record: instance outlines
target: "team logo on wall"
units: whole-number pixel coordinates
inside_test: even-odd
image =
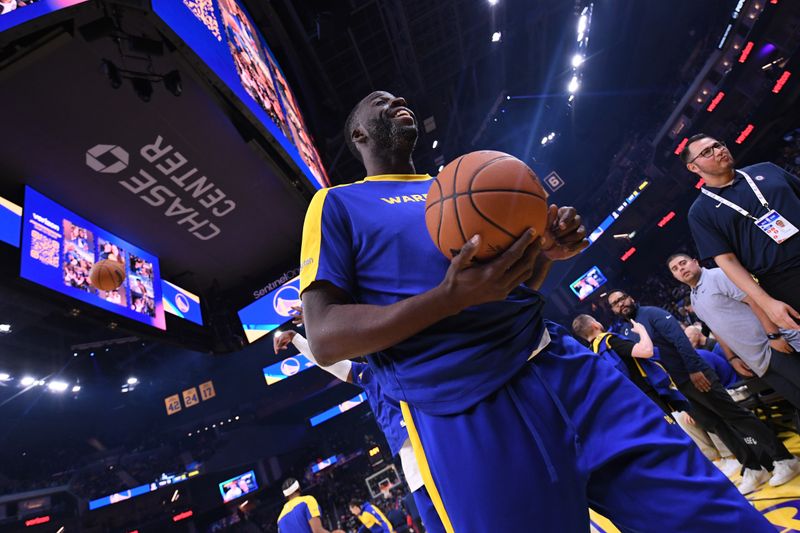
[[[290,317],[294,315],[292,308],[292,306],[300,306],[301,302],[299,288],[293,284],[289,284],[284,286],[276,292],[273,298],[273,307],[275,312],[279,315],[285,317]]]
[[[300,362],[296,358],[292,357],[284,360],[281,364],[281,372],[286,376],[292,376],[296,374],[300,371]]]
[[[116,174],[127,168],[129,163],[129,153],[118,145],[99,144],[86,151],[86,164],[95,171],[108,174]]]
[[[184,295],[178,292],[175,297],[175,303],[177,308],[183,313],[188,312],[190,308],[190,304],[188,298]]]
[[[130,152],[141,156],[141,163],[130,168],[130,154],[126,149],[114,144],[98,144],[86,151],[86,165],[94,171],[105,174],[119,174],[126,170],[117,181],[120,186],[149,206],[159,208],[162,215],[196,238],[205,241],[218,237],[222,232],[219,220],[236,210],[236,202],[211,179],[198,170],[181,152],[158,134],[155,140]]]

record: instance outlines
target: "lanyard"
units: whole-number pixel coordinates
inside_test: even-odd
[[[740,206],[702,187],[701,193],[733,209],[742,215],[755,221],[757,219],[746,210]],[[770,210],[769,205],[760,190],[748,174],[740,170],[735,171],[741,173],[757,198],[761,205],[768,210]]]

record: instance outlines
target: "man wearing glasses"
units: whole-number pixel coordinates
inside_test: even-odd
[[[634,342],[639,342],[639,335],[632,330],[634,320],[644,327],[658,351],[660,359],[680,391],[690,402],[692,417],[708,432],[715,433],[725,444],[743,466],[742,479],[738,486],[741,493],[746,494],[753,492],[770,479],[774,461],[792,461],[794,457],[774,434],[750,411],[737,404],[726,391],[715,372],[697,354],[676,319],[665,309],[649,306],[640,306],[629,294],[615,289],[608,295],[608,304],[619,319],[609,330]],[[774,485],[784,483],[793,477],[780,468],[775,478]]]
[[[697,134],[690,138],[680,156],[688,169],[702,178],[706,183],[689,211],[689,224],[701,259],[713,258],[726,275],[764,311],[772,322],[783,329],[800,329],[800,257],[800,236],[796,236],[800,222],[800,179],[772,163],[760,163],[737,170],[730,152],[723,143],[705,134]]]

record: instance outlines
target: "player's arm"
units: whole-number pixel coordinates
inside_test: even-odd
[[[469,307],[503,299],[515,288],[532,277],[542,242],[530,231],[524,233],[512,246],[497,258],[485,264],[474,264],[473,259],[480,244],[480,237],[476,236],[467,242],[451,263],[441,283],[426,292],[386,306],[359,304],[353,304],[350,295],[332,283],[324,280],[312,282],[302,295],[305,322],[311,349],[319,363],[324,366],[365,354],[384,350]]]
[[[312,533],[330,533],[330,531],[326,529],[322,526],[321,518],[318,516],[309,519],[309,525],[311,529]]]
[[[537,257],[532,276],[524,283],[533,290],[539,290],[550,271],[553,261],[570,259],[589,246],[589,242],[586,238],[586,231],[582,223],[581,218],[573,207],[558,207],[551,204],[548,210],[547,230],[542,247],[542,253]]]
[[[308,343],[307,339],[298,333],[291,332],[295,334],[292,336],[291,343],[297,348],[299,352],[305,356],[316,365],[341,380],[349,383],[353,383],[353,363],[349,360],[340,361],[328,366],[324,366],[319,363],[313,354]],[[289,332],[283,333],[288,334]]]
[[[633,346],[631,353],[632,357],[641,358],[645,359],[650,358],[654,355],[654,345],[645,327],[641,324],[632,320],[632,326],[631,330],[639,335],[640,340]]]
[[[713,257],[716,263],[734,284],[744,291],[751,300],[760,307],[774,324],[785,329],[800,329],[800,325],[794,320],[800,320],[800,313],[787,304],[773,298],[759,286],[733,253],[724,253]]]

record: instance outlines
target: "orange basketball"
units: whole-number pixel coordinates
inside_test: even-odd
[[[124,265],[117,261],[106,259],[94,264],[90,272],[90,280],[92,285],[99,290],[110,291],[115,289],[122,285],[126,277]]]
[[[534,228],[538,235],[543,235],[547,219],[547,195],[535,173],[519,159],[499,151],[476,151],[462,156],[449,163],[433,181],[428,193],[425,213],[427,229],[434,243],[446,257],[452,259],[471,236],[477,234],[481,235],[481,246],[476,255],[477,260],[488,260],[503,252],[528,228]]]

